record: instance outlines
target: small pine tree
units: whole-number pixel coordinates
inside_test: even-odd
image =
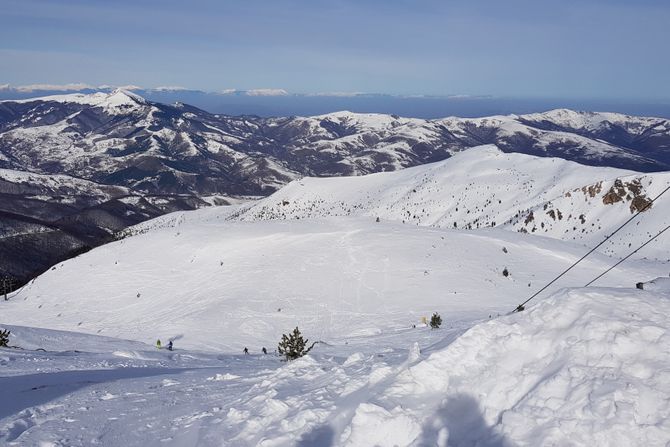
[[[432,329],[436,329],[440,327],[442,323],[442,319],[440,315],[436,312],[432,315],[430,322],[430,325]]]
[[[311,350],[317,342],[313,342],[312,345],[306,348],[309,339],[304,339],[297,326],[290,335],[283,334],[281,340],[278,345],[278,352],[285,357],[287,361],[294,360],[303,356],[310,352]]]
[[[9,330],[0,330],[0,347],[8,347],[9,338],[10,332]]]

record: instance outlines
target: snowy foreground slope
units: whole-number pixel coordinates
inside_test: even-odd
[[[43,345],[48,351],[0,349],[0,442],[7,445],[206,446],[331,446],[406,446],[537,446],[542,445],[665,446],[670,436],[670,338],[666,316],[670,313],[670,286],[667,278],[651,291],[599,288],[564,290],[520,313],[484,321],[459,336],[463,329],[397,329],[381,335],[361,336],[349,343],[322,344],[309,356],[287,364],[270,355],[220,355],[180,350],[170,353],[136,343],[96,336],[14,327],[11,343],[31,349]]]

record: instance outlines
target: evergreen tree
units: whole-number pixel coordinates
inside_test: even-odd
[[[442,323],[442,319],[440,315],[436,312],[432,315],[430,322],[430,325],[432,329],[436,329],[440,327]]]
[[[10,331],[8,330],[0,330],[0,347],[6,347],[8,346]]]
[[[317,342],[313,342],[312,345],[306,348],[309,339],[304,339],[297,326],[292,333],[288,335],[284,334],[282,335],[282,339],[278,345],[278,352],[285,357],[287,361],[299,358],[309,353]]]

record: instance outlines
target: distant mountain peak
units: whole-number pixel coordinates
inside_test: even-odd
[[[9,102],[20,103],[52,102],[67,103],[73,103],[98,107],[102,107],[106,109],[112,109],[120,107],[137,106],[144,106],[150,103],[139,95],[122,88],[118,88],[109,93],[99,92],[86,94],[84,93],[76,93],[60,95],[54,95],[17,100],[6,100],[0,102],[11,103]]]
[[[111,93],[107,97],[106,101],[110,104],[125,104],[125,105],[134,103],[144,105],[148,104],[147,100],[141,96],[128,90],[121,88],[117,88]]]

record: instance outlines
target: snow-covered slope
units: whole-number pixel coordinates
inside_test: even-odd
[[[508,311],[583,254],[583,247],[552,239],[501,230],[459,231],[419,227],[387,222],[376,223],[373,218],[248,222],[229,222],[214,218],[212,210],[192,211],[192,215],[207,214],[202,221],[194,219],[108,244],[58,265],[25,286],[16,296],[2,306],[2,320],[23,325],[117,336],[148,342],[158,337],[184,335],[183,345],[195,348],[237,351],[244,346],[273,345],[282,333],[298,325],[315,339],[331,341],[353,334],[381,333],[386,328],[410,327],[437,309],[451,320],[482,318]],[[630,261],[600,280],[600,285],[629,286],[650,276],[666,275],[667,265],[646,261]],[[555,286],[583,285],[611,265],[615,260],[599,254]]]
[[[357,407],[345,434],[345,445],[448,445],[489,445],[494,446],[531,445],[627,445],[664,446],[670,436],[670,335],[666,317],[670,309],[669,292],[656,294],[610,289],[576,289],[562,292],[524,313],[475,326],[443,350],[437,350],[426,359],[399,371],[385,371],[383,389]]]
[[[406,328],[349,338],[345,342],[318,345],[311,355],[287,364],[271,355],[220,355],[182,349],[179,338],[175,352],[159,351],[147,345],[104,337],[11,326],[10,343],[28,350],[0,349],[0,366],[4,374],[0,381],[0,442],[7,445],[130,446],[159,445],[238,446],[538,446],[543,445],[665,447],[670,436],[670,343],[667,316],[670,311],[670,288],[658,286],[654,291],[600,288],[564,290],[519,314],[492,319],[463,332],[463,328]],[[31,351],[38,346],[48,351]]]
[[[299,219],[334,216],[363,216],[423,226],[472,229],[497,227],[593,245],[601,241],[618,225],[670,185],[670,173],[644,174],[610,168],[590,167],[560,159],[503,153],[493,146],[483,146],[460,153],[444,161],[394,172],[343,178],[305,178],[294,181],[268,198],[242,206],[228,218],[243,221],[282,219]],[[636,222],[602,247],[603,252],[622,256],[641,244],[670,223],[670,214],[666,212],[670,197],[670,193],[640,216]],[[660,238],[639,255],[670,259],[670,238]]]
[[[426,120],[379,114],[360,114],[345,111],[310,117],[280,117],[230,116],[214,114],[180,103],[169,105],[146,100],[134,93],[119,89],[88,94],[76,93],[13,101],[0,101],[0,168],[45,175],[67,175],[100,184],[125,188],[157,205],[159,213],[177,209],[190,209],[211,202],[224,203],[226,197],[266,196],[302,176],[349,176],[397,170],[442,160],[460,152],[485,144],[495,144],[504,152],[560,157],[589,165],[619,167],[646,172],[670,169],[670,126],[667,120],[605,113],[558,110],[539,114]],[[578,241],[582,234],[572,234],[584,224],[572,225],[575,216],[554,225],[554,221],[541,222],[536,212],[537,231],[548,234],[563,232]],[[26,200],[24,204],[29,215],[41,213],[41,202]],[[32,276],[23,271],[8,270],[3,272],[22,282]],[[479,221],[462,218],[464,225],[482,225],[487,218],[485,213]],[[76,233],[86,231],[86,224],[71,220]],[[72,187],[85,196],[86,186],[74,181]],[[56,193],[46,198],[48,202],[58,202],[61,196]]]
[[[124,187],[102,184],[62,174],[43,174],[5,169],[0,169],[0,278],[11,278],[18,286],[40,274],[54,264],[111,239],[113,234],[129,226],[164,213],[181,209],[190,209],[207,204],[198,198],[186,196],[155,196],[145,195]]]
[[[505,315],[586,252],[583,244],[518,230],[540,221],[539,210],[557,215],[587,202],[595,209],[587,219],[610,219],[608,230],[630,214],[634,198],[655,194],[668,174],[645,175],[608,168],[591,168],[556,159],[539,159],[483,147],[459,154],[446,161],[393,173],[338,179],[301,179],[262,202],[168,214],[134,227],[123,238],[53,267],[0,304],[0,328],[11,328],[10,343],[26,350],[0,349],[0,443],[11,445],[150,445],[321,446],[398,446],[629,445],[664,446],[670,433],[670,359],[667,316],[670,311],[669,261],[630,259],[594,284],[602,287],[559,289],[584,285],[618,260],[596,252],[519,313]],[[320,341],[310,355],[287,364],[271,354],[282,334],[298,326],[311,341]],[[457,207],[464,219],[471,213],[513,217],[494,228],[453,229],[449,224]],[[440,330],[430,330],[422,321],[438,311],[445,322]],[[175,340],[176,352],[149,347],[157,340]],[[659,223],[660,201],[639,221]],[[537,216],[526,224],[530,210]]]
[[[53,174],[49,175],[38,174],[30,172],[5,169],[0,169],[0,193],[9,194],[21,194],[26,198],[31,198],[30,193],[35,191],[35,195],[43,195],[44,199],[62,200],[64,196],[87,196],[95,200],[107,200],[116,197],[131,195],[132,191],[127,188],[101,184],[66,175]]]

